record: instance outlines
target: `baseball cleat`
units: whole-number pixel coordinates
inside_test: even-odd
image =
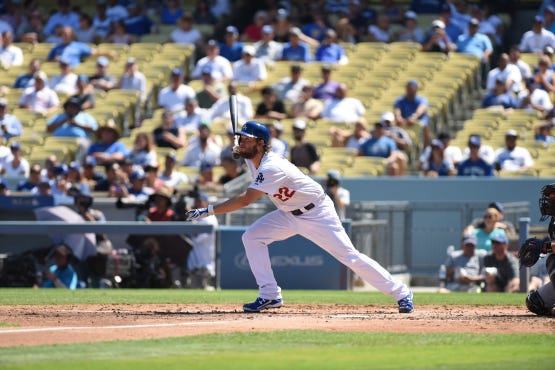
[[[413,295],[412,290],[407,296],[402,299],[398,301],[399,311],[399,313],[410,313],[414,311],[414,307],[412,299],[413,299]]]
[[[243,307],[244,312],[259,312],[262,310],[273,308],[278,308],[282,306],[283,302],[282,298],[274,299],[266,299],[259,297],[253,302],[251,303],[244,304]]]

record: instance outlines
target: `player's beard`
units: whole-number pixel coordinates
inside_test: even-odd
[[[258,153],[258,146],[253,146],[249,148],[245,148],[244,150],[240,149],[239,152],[239,153],[243,158],[247,159],[251,159],[255,157]]]

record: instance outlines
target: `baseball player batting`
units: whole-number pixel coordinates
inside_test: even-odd
[[[286,159],[272,152],[269,144],[270,132],[266,126],[256,121],[247,121],[237,134],[239,145],[236,152],[245,159],[253,178],[251,183],[245,192],[216,205],[210,205],[206,208],[194,209],[187,212],[187,220],[191,221],[214,214],[222,214],[241,209],[267,194],[278,209],[263,216],[247,228],[242,238],[249,264],[259,288],[259,297],[253,302],[242,305],[245,312],[259,312],[266,309],[282,307],[283,301],[281,290],[273,274],[269,254],[268,245],[275,241],[286,239],[297,234],[304,236],[332,255],[339,261],[350,268],[363,279],[384,293],[393,297],[397,301],[399,313],[409,313],[414,310],[412,293],[406,285],[399,281],[393,279],[390,273],[374,260],[356,250],[344,229],[336,212],[332,201],[325,193],[321,185],[306,175]]]

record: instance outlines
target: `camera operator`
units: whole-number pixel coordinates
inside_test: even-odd
[[[339,171],[333,169],[328,171],[327,177],[324,181],[324,188],[329,197],[334,201],[335,208],[341,220],[345,219],[346,215],[346,208],[350,203],[350,192],[346,189],[340,186],[341,176]]]

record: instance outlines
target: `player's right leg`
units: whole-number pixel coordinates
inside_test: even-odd
[[[543,316],[551,316],[555,315],[555,312],[553,312],[555,305],[555,289],[551,282],[547,283],[535,291],[530,291],[526,299],[526,304],[528,309],[532,312],[538,315]]]

